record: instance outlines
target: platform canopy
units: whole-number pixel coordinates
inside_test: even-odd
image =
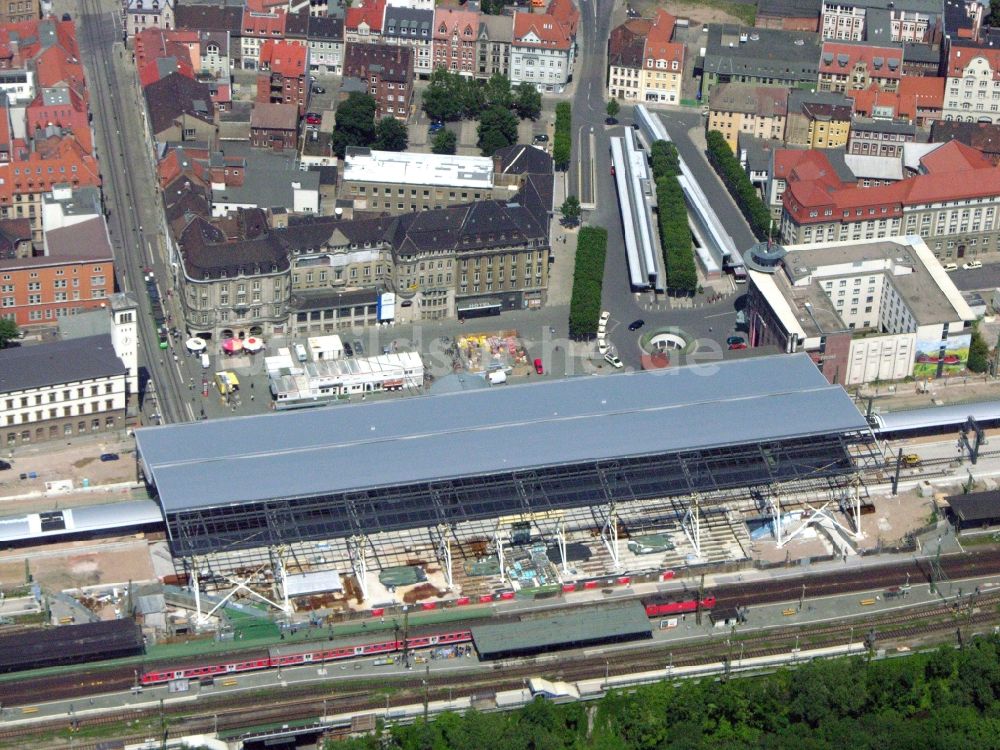
[[[824,485],[854,473],[874,438],[867,423],[842,388],[828,384],[807,355],[781,355],[648,372],[547,380],[539,377],[531,384],[250,417],[197,422],[136,431],[143,472],[164,512],[172,553],[179,557],[212,552],[460,524],[522,513],[548,512],[806,480]]]

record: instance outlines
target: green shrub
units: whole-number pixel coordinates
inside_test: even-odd
[[[770,234],[771,218],[770,212],[757,191],[750,182],[749,177],[733,153],[723,135],[718,131],[710,131],[707,135],[707,158],[721,179],[749,224],[751,230],[758,240],[766,240]]]
[[[571,105],[567,102],[561,102],[556,107],[556,117],[552,156],[557,169],[564,170],[568,168],[571,156],[571,143],[572,139],[571,126]]]

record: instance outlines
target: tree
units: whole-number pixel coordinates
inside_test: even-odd
[[[0,318],[0,349],[5,348],[10,341],[18,339],[20,335],[20,331],[18,326],[13,319],[5,318]]]
[[[569,195],[562,204],[560,208],[564,223],[568,225],[576,225],[579,221],[581,214],[581,207],[578,198],[574,195]]]
[[[607,104],[606,109],[607,115],[614,120],[617,116],[620,110],[620,106],[617,99],[610,99]]]
[[[511,89],[510,81],[504,74],[497,72],[485,83],[484,92],[485,104],[489,107],[497,106],[508,110],[513,105],[513,95]]]
[[[607,244],[607,230],[600,227],[585,227],[580,230],[577,242],[569,316],[569,335],[575,339],[585,339],[596,335],[600,316],[604,268],[605,264]]]
[[[987,371],[989,364],[989,348],[987,343],[982,335],[977,328],[972,331],[971,339],[967,361],[967,367],[971,372],[982,373]]]
[[[516,118],[511,111],[497,107],[492,107],[483,112],[478,129],[478,140],[477,144],[485,156],[491,156],[498,150],[516,142],[518,123]]]
[[[375,139],[372,147],[379,150],[400,152],[408,149],[408,132],[406,126],[400,122],[395,117],[387,116],[380,120],[375,129]]]
[[[432,152],[436,154],[455,154],[457,143],[457,137],[455,133],[444,127],[434,135],[431,142]]]
[[[427,115],[433,120],[448,121],[454,121],[462,118],[464,111],[464,104],[463,92],[465,84],[461,76],[456,73],[452,73],[439,66],[430,76],[429,83],[422,96],[422,106]]]
[[[986,24],[991,27],[1000,27],[1000,3],[995,2],[991,2],[988,15],[986,20]]]
[[[516,87],[514,105],[518,115],[522,119],[527,119],[536,120],[539,116],[541,112],[542,101],[540,92],[531,83],[523,82]]]
[[[369,146],[375,141],[376,131],[374,120],[376,109],[376,102],[370,95],[357,92],[352,92],[348,98],[337,107],[335,118],[335,126],[332,138],[332,146],[338,157],[343,158],[347,146]]]

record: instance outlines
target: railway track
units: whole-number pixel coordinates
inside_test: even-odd
[[[996,625],[1000,619],[995,609],[1000,600],[1000,593],[977,596],[973,613],[957,612],[951,604],[938,603],[815,627],[793,625],[738,637],[731,643],[726,639],[678,647],[665,644],[635,652],[617,652],[612,666],[604,656],[590,656],[558,662],[530,659],[498,664],[496,669],[476,677],[463,676],[456,685],[449,675],[383,677],[396,690],[388,706],[411,704],[422,699],[425,680],[428,699],[467,695],[483,688],[499,691],[520,688],[527,677],[542,675],[561,680],[576,681],[606,674],[618,676],[649,670],[652,663],[665,663],[668,649],[671,664],[678,667],[721,661],[733,655],[734,643],[740,646],[741,658],[787,654],[793,641],[807,643],[809,648],[844,644],[852,630],[859,636],[869,630],[875,631],[881,644],[929,638],[952,633],[957,628]],[[165,706],[161,722],[171,737],[241,729],[248,726],[313,719],[326,714],[345,714],[386,707],[385,699],[362,689],[349,694],[316,692],[316,686],[297,688],[285,687],[286,700],[258,698],[234,708],[225,695],[199,698],[197,713],[191,713],[190,706]],[[158,710],[126,710],[102,716],[76,719],[76,726],[90,730],[102,727],[123,726],[122,740],[131,736],[140,740],[150,736],[150,725],[157,726],[161,718]],[[28,738],[57,728],[67,729],[69,717],[32,727],[0,730],[0,745],[31,747]],[[144,723],[146,728],[133,736],[129,732],[129,727]],[[89,745],[74,742],[73,747],[84,749]]]
[[[837,594],[875,592],[904,583],[908,576],[911,583],[930,581],[929,563],[913,560],[894,565],[846,570],[821,576],[794,576],[711,587],[717,598],[717,607],[733,606],[752,607],[757,605],[799,601],[805,583],[806,599]],[[52,696],[54,700],[84,697],[100,692],[111,692],[127,688],[134,683],[134,669],[144,670],[176,661],[139,663],[132,666],[102,669],[98,667],[79,676],[30,677],[27,672],[25,679],[3,683],[3,705],[8,706],[22,706],[37,703],[39,695]],[[1000,572],[1000,550],[982,549],[959,557],[942,559],[941,567],[950,580]],[[225,661],[231,654],[214,654],[208,657],[214,661]],[[515,615],[507,614],[492,621],[512,620]],[[448,624],[453,627],[463,627],[463,620]]]

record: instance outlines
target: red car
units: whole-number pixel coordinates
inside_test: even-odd
[[[728,350],[740,350],[749,348],[745,342],[739,342],[728,345]]]
[[[536,358],[533,362],[536,373],[540,375],[544,374],[543,364],[541,358]]]
[[[614,165],[611,165],[610,171],[610,175],[613,177],[617,176],[616,175],[616,170]]]
[[[322,118],[320,114],[309,112],[311,113],[306,113],[305,118],[306,123],[312,125],[316,125],[321,124]]]

